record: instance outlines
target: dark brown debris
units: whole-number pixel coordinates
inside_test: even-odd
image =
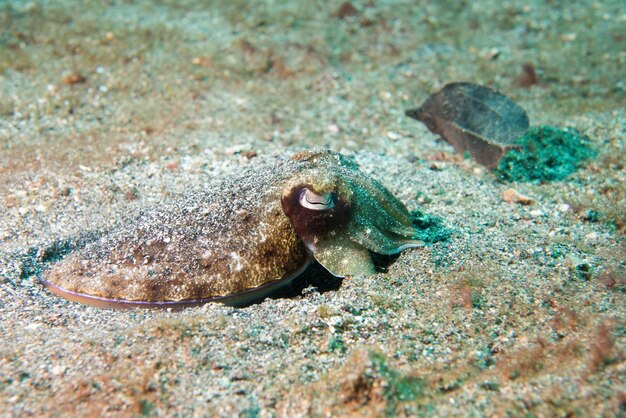
[[[343,2],[339,7],[333,16],[334,16],[340,19],[344,19],[348,17],[354,16],[358,14],[358,10],[349,2]]]
[[[515,80],[515,84],[520,87],[527,88],[537,85],[539,85],[539,80],[535,70],[534,64],[530,63],[524,63],[521,67],[521,73],[517,76]]]

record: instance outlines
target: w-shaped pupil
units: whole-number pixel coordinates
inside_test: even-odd
[[[306,188],[301,191],[299,202],[302,207],[313,210],[320,211],[324,210],[328,210],[334,207],[336,203],[336,193],[330,193],[318,194]]]

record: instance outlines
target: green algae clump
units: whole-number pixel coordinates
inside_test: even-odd
[[[436,216],[430,215],[419,209],[417,209],[410,212],[413,225],[417,231],[417,235],[414,238],[418,239],[427,244],[433,244],[438,242],[445,241],[452,235],[453,230],[444,226],[442,219]]]
[[[595,157],[598,153],[592,146],[590,139],[575,129],[548,126],[530,127],[530,130],[515,143],[522,149],[513,149],[506,153],[494,170],[495,174],[505,181],[514,182],[548,182],[562,180],[574,172],[583,165],[585,161]]]

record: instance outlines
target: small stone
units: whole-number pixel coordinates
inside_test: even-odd
[[[64,186],[66,187],[61,187],[58,192],[60,196],[68,196],[72,193],[72,189],[70,187]]]
[[[378,94],[379,98],[382,100],[387,101],[391,99],[392,98],[392,94],[388,91],[380,91]]]
[[[595,232],[592,232],[585,235],[585,237],[586,239],[594,241],[597,240],[598,236],[599,235]]]
[[[484,58],[489,60],[493,60],[497,59],[501,52],[498,48],[492,47],[494,48],[489,48],[481,50],[480,55]]]
[[[396,141],[402,137],[398,134],[392,131],[388,131],[390,132],[387,132],[387,138],[388,138],[392,141]]]
[[[568,212],[571,208],[572,207],[568,204],[560,204],[556,206],[556,209],[560,212]]]
[[[192,63],[195,65],[202,66],[200,67],[208,68],[212,66],[213,64],[211,58],[206,56],[199,56],[194,58],[193,57]]]
[[[52,366],[51,372],[54,376],[58,376],[65,373],[66,369],[67,368],[61,365],[57,365],[53,367]]]
[[[86,77],[81,74],[77,72],[65,76],[62,80],[64,84],[69,85],[81,84],[86,82],[87,81]]]
[[[340,128],[337,125],[333,124],[329,124],[327,128],[330,133],[332,134],[336,134],[340,132]]]
[[[445,163],[436,162],[436,161],[430,165],[429,169],[433,171],[442,171],[445,167]]]
[[[511,204],[518,203],[524,205],[529,205],[533,203],[532,199],[517,192],[515,189],[509,188],[503,192],[502,197],[503,201]]]
[[[567,34],[562,34],[560,37],[561,41],[566,42],[570,42],[574,41],[577,37],[577,34],[575,33],[565,33]]]
[[[243,150],[241,153],[241,155],[248,159],[251,159],[257,156],[258,154],[253,150]]]

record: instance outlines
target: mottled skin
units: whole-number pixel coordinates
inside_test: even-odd
[[[313,257],[332,273],[338,276],[375,273],[369,251],[390,255],[421,242],[411,239],[415,234],[407,209],[380,184],[359,171],[355,163],[339,154],[328,151],[306,151],[273,166],[258,168],[209,190],[185,196],[141,214],[132,222],[71,255],[44,273],[42,281],[51,291],[72,300],[106,307],[188,305],[216,300],[237,304],[259,296],[279,284],[287,282],[302,272]],[[304,187],[323,196],[332,196],[333,207],[327,210],[312,210],[301,206],[298,199]]]

